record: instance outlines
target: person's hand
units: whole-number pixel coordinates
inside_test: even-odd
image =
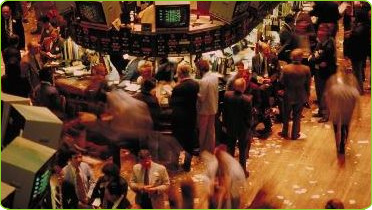
[[[153,185],[148,185],[144,186],[144,192],[146,192],[150,194],[156,193],[157,192],[157,188],[156,190]]]

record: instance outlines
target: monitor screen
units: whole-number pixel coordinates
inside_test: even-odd
[[[31,208],[37,206],[49,188],[49,182],[52,172],[50,166],[51,159],[50,161],[45,164],[35,175],[33,186],[31,191],[29,207]]]
[[[157,6],[156,7],[156,27],[159,28],[187,28],[189,27],[190,17],[190,5],[161,5]]]
[[[106,20],[101,2],[87,1],[76,1],[76,5],[79,16],[80,14],[81,21],[83,21],[98,24],[106,24]]]
[[[6,127],[4,137],[2,140],[2,148],[6,147],[15,137],[23,135],[22,134],[22,132],[24,128],[26,120],[25,119],[18,111],[11,106],[10,106],[8,110],[4,110],[4,112],[8,112],[8,116],[6,120],[2,122],[2,126],[5,125]],[[2,108],[3,111],[3,106]],[[3,105],[3,101],[2,104]]]

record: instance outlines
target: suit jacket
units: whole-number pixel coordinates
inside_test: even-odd
[[[202,78],[199,82],[200,88],[198,95],[197,107],[200,115],[214,115],[217,113],[218,105],[218,77],[216,76],[211,72],[207,72]]]
[[[150,112],[152,120],[154,125],[154,129],[157,130],[159,127],[160,120],[159,118],[161,113],[161,109],[159,104],[157,98],[150,93],[148,92],[143,92],[142,90],[142,92],[135,94],[134,97],[135,98],[146,103]]]
[[[42,56],[43,61],[46,62],[54,59],[50,59],[46,54],[49,52],[52,54],[57,56],[56,59],[61,59],[64,48],[63,40],[61,39],[56,40],[58,41],[53,42],[53,41],[50,37],[46,37],[48,38],[45,38],[41,46],[41,51],[40,53]]]
[[[19,61],[21,61],[21,56],[20,51],[17,47],[13,46],[11,46],[7,47],[3,52],[3,56],[4,62],[6,65],[11,58],[15,58]]]
[[[279,62],[277,56],[273,55],[271,55],[271,56],[267,58],[267,71],[268,75],[272,81],[276,80],[278,78],[280,71],[280,67]],[[264,75],[264,69],[265,67],[264,56],[261,60],[260,55],[261,54],[256,54],[252,59],[252,71],[254,75],[252,76],[259,76],[263,77]]]
[[[337,69],[336,62],[336,49],[335,42],[333,38],[329,38],[329,39],[321,43],[319,42],[317,45],[315,50],[318,51],[320,56],[317,58],[315,58],[315,62],[316,64],[320,64],[323,62],[327,63],[325,67],[319,67],[318,72],[319,75],[322,79],[326,80],[332,75],[337,72],[336,71],[336,67]]]
[[[176,123],[176,126],[181,126],[186,129],[195,129],[196,125],[196,121],[197,113],[196,106],[199,89],[199,84],[195,81],[191,79],[188,79],[181,82],[181,83],[174,87],[170,101],[170,105],[172,109],[172,123]]]
[[[228,135],[238,138],[245,134],[250,128],[252,123],[252,97],[241,93],[236,91],[227,91],[224,96],[223,123],[227,129]]]
[[[152,203],[152,207],[155,209],[165,209],[164,202],[165,196],[167,193],[170,183],[170,182],[166,168],[162,165],[152,162],[149,171],[149,184],[154,186],[157,191],[156,193],[149,195]],[[135,200],[137,204],[141,204],[141,193],[139,189],[144,183],[144,175],[145,171],[141,164],[137,164],[133,166],[133,171],[132,176],[129,183],[130,188],[135,192],[136,192],[136,196]]]
[[[311,75],[309,67],[301,64],[288,64],[283,68],[282,75],[280,80],[284,87],[284,100],[289,104],[301,104],[306,103],[310,94],[310,89]]]
[[[13,34],[15,34],[19,36],[19,42],[18,49],[24,49],[25,47],[25,37],[24,28],[21,20],[19,19],[11,19],[10,21],[12,22]],[[6,34],[5,23],[5,18],[1,17],[1,32],[2,30],[1,37],[1,49],[2,51],[8,47],[9,45],[9,37],[7,33]]]
[[[21,76],[27,78],[33,90],[39,83],[39,72],[43,67],[43,61],[42,63],[40,54],[36,54],[35,56],[36,60],[32,57],[35,55],[31,55],[29,52],[28,54],[21,58]]]
[[[191,152],[194,146],[197,142],[196,134],[197,110],[196,105],[198,96],[199,88],[199,84],[192,79],[186,79],[176,86],[174,87],[170,101],[170,105],[172,109],[172,117],[171,115],[172,123],[172,129],[174,135],[182,146],[186,151]]]
[[[298,47],[298,41],[296,36],[294,35],[294,31],[292,27],[286,23],[285,23],[279,33],[281,47],[278,51],[278,56],[280,60],[283,60],[287,62],[290,62],[290,52],[294,49]]]

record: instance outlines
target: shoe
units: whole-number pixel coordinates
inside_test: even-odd
[[[292,136],[292,140],[296,140],[300,138],[300,136],[302,135],[298,134],[294,136]]]
[[[323,115],[318,113],[314,114],[313,113],[312,117],[317,117],[318,118],[323,117]]]
[[[278,132],[278,136],[281,136],[279,137],[286,139],[290,139],[287,137],[289,136],[282,133],[283,132]]]
[[[318,119],[318,123],[324,123],[328,121],[328,118],[326,118],[322,117],[319,121]]]

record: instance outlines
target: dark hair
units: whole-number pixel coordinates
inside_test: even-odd
[[[294,22],[294,16],[292,14],[288,14],[287,17],[286,15],[284,19],[285,23],[289,24],[293,22]]]
[[[113,177],[119,177],[120,175],[120,171],[117,165],[112,163],[108,163],[104,165],[102,169],[103,174]]]
[[[141,87],[141,91],[143,92],[147,92],[147,93],[151,91],[151,90],[155,88],[156,84],[155,85],[155,81],[147,79],[143,82],[143,83]]]
[[[66,152],[66,156],[69,160],[70,159],[74,156],[81,154],[82,153],[75,150],[70,150]]]
[[[338,199],[333,199],[329,200],[326,204],[325,208],[328,209],[344,209],[344,204]]]
[[[19,43],[19,36],[15,34],[12,34],[9,38],[9,44],[12,45],[18,45]]]
[[[106,187],[108,191],[111,195],[115,195],[119,196],[123,194],[124,192],[124,187],[122,183],[120,183],[120,180],[113,180],[108,183],[107,187]]]
[[[52,73],[52,69],[49,67],[45,67],[47,68],[42,68],[44,69],[40,70],[39,74],[39,78],[41,81],[52,82],[52,77],[53,77]]]
[[[141,149],[138,154],[139,159],[141,160],[151,157],[151,155],[149,151],[150,150],[145,149]]]

